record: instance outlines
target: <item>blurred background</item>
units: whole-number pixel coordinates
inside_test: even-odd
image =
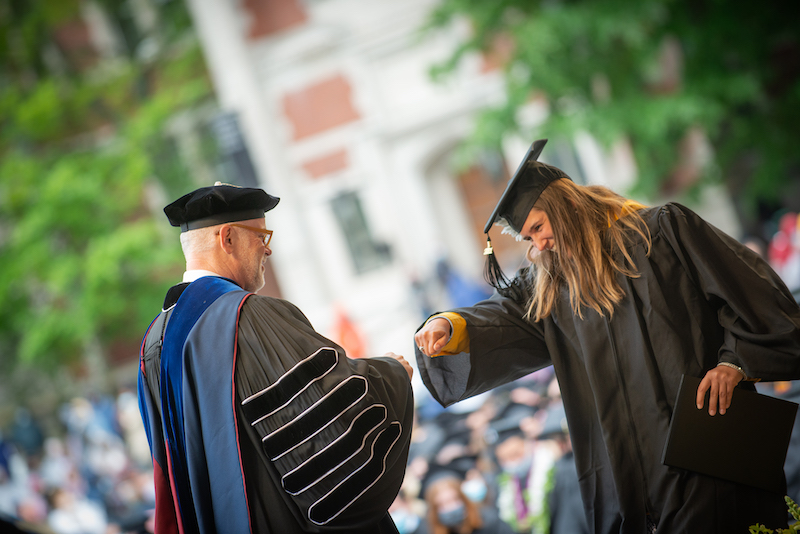
[[[144,532],[153,492],[149,453],[140,420],[135,390],[139,342],[170,288],[185,270],[177,233],[160,210],[179,195],[217,181],[262,187],[282,201],[266,218],[274,235],[264,294],[290,300],[303,310],[317,329],[346,348],[350,357],[377,356],[389,351],[413,357],[413,331],[434,311],[478,301],[490,293],[482,279],[483,224],[533,139],[550,139],[541,160],[564,169],[577,183],[604,185],[647,204],[677,200],[763,255],[800,299],[800,2],[776,2],[768,9],[740,0],[131,0],[0,0],[0,514],[59,532]],[[535,503],[516,508],[516,532],[547,532],[547,476],[569,448],[565,432],[542,432],[547,415],[558,409],[558,392],[549,369],[510,386],[443,412],[414,377],[418,417],[407,482],[396,508],[410,513],[408,526],[426,527],[425,491],[439,471],[460,479],[481,479],[489,488],[480,501],[503,516],[500,478],[504,462],[496,454],[507,433],[523,436],[528,456],[542,444]],[[524,265],[525,246],[499,233],[492,242],[507,274]],[[790,453],[786,471],[800,498],[800,453]],[[796,383],[770,385],[768,392],[796,399]]]

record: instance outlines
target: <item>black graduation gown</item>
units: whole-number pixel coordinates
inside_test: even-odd
[[[397,533],[387,511],[398,491],[404,476],[413,417],[413,398],[409,378],[401,364],[390,358],[347,359],[342,348],[316,332],[301,311],[289,302],[251,294],[243,300],[237,323],[234,377],[236,428],[219,428],[216,432],[236,432],[252,532],[288,534],[307,532]],[[160,373],[159,328],[151,328],[143,347],[143,363],[147,386],[154,398],[158,398]],[[317,417],[318,433],[309,436],[298,431],[295,422],[305,417]],[[181,284],[170,289],[164,307],[168,311],[189,284]],[[287,402],[272,414],[263,401],[272,396]],[[316,510],[324,506],[325,522],[315,521]],[[213,449],[208,453],[210,462],[214,461]],[[297,394],[285,395],[295,386]],[[219,376],[220,384],[231,377]]]
[[[534,325],[523,318],[523,304],[497,295],[472,307],[455,309],[466,321],[471,353],[429,358],[415,349],[421,377],[436,399],[446,406],[515,379],[552,363],[558,378],[572,438],[582,496],[591,532],[645,532],[648,521],[656,521],[659,533],[746,532],[749,525],[760,522],[772,528],[785,524],[786,509],[781,496],[662,465],[660,459],[682,373],[700,377],[723,360],[741,366],[749,376],[769,380],[800,379],[800,309],[781,280],[758,256],[681,205],[669,204],[640,211],[653,239],[650,256],[639,238],[628,249],[641,275],[635,279],[619,275],[618,282],[626,293],[610,318],[584,308],[582,320],[571,312],[566,288],[552,315]]]

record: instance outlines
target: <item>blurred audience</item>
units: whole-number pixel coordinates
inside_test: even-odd
[[[64,488],[54,488],[49,491],[47,500],[50,510],[47,517],[47,523],[52,530],[60,534],[105,534],[109,525],[106,514],[101,505]]]
[[[389,512],[398,530],[399,534],[428,534],[426,522],[421,518],[425,516],[425,504],[418,499],[409,496],[409,494],[406,490],[402,489],[389,509]]]
[[[501,438],[495,449],[495,452],[500,470],[497,480],[498,486],[498,505],[501,518],[513,527],[514,532],[521,533],[531,532],[538,515],[542,512],[544,486],[542,473],[549,467],[544,465],[535,466],[534,458],[535,454],[534,443],[520,432]]]
[[[36,419],[26,410],[19,411],[6,432],[0,435],[0,515],[5,521],[2,527],[22,532],[51,532],[55,534],[135,534],[151,532],[146,523],[154,504],[153,470],[148,456],[143,462],[141,444],[146,438],[136,406],[137,425],[133,423],[130,400],[130,390],[124,390],[118,397],[76,398],[62,405],[58,413],[61,430],[57,435],[45,435]]]
[[[424,389],[418,393],[415,422],[405,481],[390,511],[400,534],[480,534],[499,533],[556,534],[588,532],[568,430],[553,369],[547,368],[444,410]],[[0,531],[58,534],[136,534],[153,532],[154,487],[149,448],[141,422],[136,394],[132,388],[123,388],[116,397],[74,398],[62,406],[59,413],[62,432],[47,434],[32,412],[21,407],[0,431]],[[781,216],[776,234],[767,244],[751,239],[750,247],[765,256],[800,300],[800,215],[789,213]],[[800,501],[800,412],[785,465],[789,496]],[[762,392],[800,402],[800,383],[782,382],[757,385]],[[436,274],[452,282],[454,274],[442,263]]]
[[[545,500],[546,511],[545,518],[546,523],[541,526],[541,531],[553,534],[588,534],[589,530],[581,499],[579,481],[570,439],[565,412],[562,404],[556,400],[548,409],[537,438],[541,444],[549,444],[555,458]]]
[[[491,513],[485,508],[467,498],[461,489],[463,480],[452,476],[442,476],[429,483],[425,492],[425,500],[427,507],[427,522],[429,534],[512,534],[513,532],[509,526],[501,521],[497,515]]]
[[[777,230],[771,239],[767,247],[766,257],[770,264],[781,277],[796,298],[800,302],[800,214],[789,212],[781,215],[778,219]]]
[[[446,409],[427,407],[434,399],[419,395],[406,476],[401,490],[390,511],[400,534],[482,534],[497,533],[556,534],[588,532],[569,435],[558,386],[551,369],[544,369],[464,403]],[[36,532],[60,534],[136,534],[154,532],[151,520],[154,498],[152,467],[142,448],[143,428],[133,417],[130,390],[124,390],[116,398],[74,399],[66,403],[60,412],[63,433],[38,437],[20,445],[9,437],[18,434],[5,429],[0,435],[0,519],[9,532]],[[800,466],[796,460],[800,442],[795,434],[786,466],[790,497],[800,486]],[[800,398],[795,383],[758,384],[762,392],[795,400]],[[34,417],[27,411],[13,421],[17,428],[40,428]]]

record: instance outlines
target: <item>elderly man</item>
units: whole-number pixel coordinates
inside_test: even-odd
[[[189,193],[164,208],[171,225],[181,227],[181,242],[188,266],[182,282],[168,290],[162,310],[151,325],[143,341],[139,377],[140,406],[153,457],[156,491],[156,532],[300,533],[335,530],[359,533],[397,532],[387,512],[403,480],[412,423],[411,366],[400,356],[389,353],[383,357],[349,360],[341,347],[317,333],[299,309],[285,301],[253,294],[264,285],[264,263],[271,254],[269,244],[272,232],[266,229],[264,215],[280,201],[260,189],[219,184]]]

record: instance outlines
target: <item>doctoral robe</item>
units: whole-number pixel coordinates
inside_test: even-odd
[[[413,414],[412,388],[404,367],[391,358],[348,359],[341,348],[316,332],[298,308],[283,300],[254,295],[223,278],[207,277],[171,288],[161,313],[153,322],[143,342],[139,378],[140,405],[153,456],[156,491],[156,532],[288,533],[337,531],[359,533],[397,532],[387,512],[398,491],[404,475]]]
[[[483,392],[553,363],[559,383],[571,434],[583,501],[590,530],[597,533],[643,533],[655,522],[659,533],[716,533],[747,532],[747,526],[760,522],[771,528],[786,524],[786,508],[781,495],[662,465],[660,461],[682,373],[700,377],[723,360],[741,366],[748,376],[768,380],[800,379],[800,310],[787,288],[771,268],[754,253],[677,203],[640,210],[652,238],[650,255],[643,239],[632,234],[628,250],[641,276],[616,278],[625,295],[611,315],[584,308],[582,318],[572,312],[566,287],[551,315],[535,323],[524,319],[525,303],[496,295],[473,306],[452,310],[466,321],[469,351],[430,358],[415,350],[421,377],[435,398],[445,406]],[[516,280],[529,288],[529,271],[522,270]]]

